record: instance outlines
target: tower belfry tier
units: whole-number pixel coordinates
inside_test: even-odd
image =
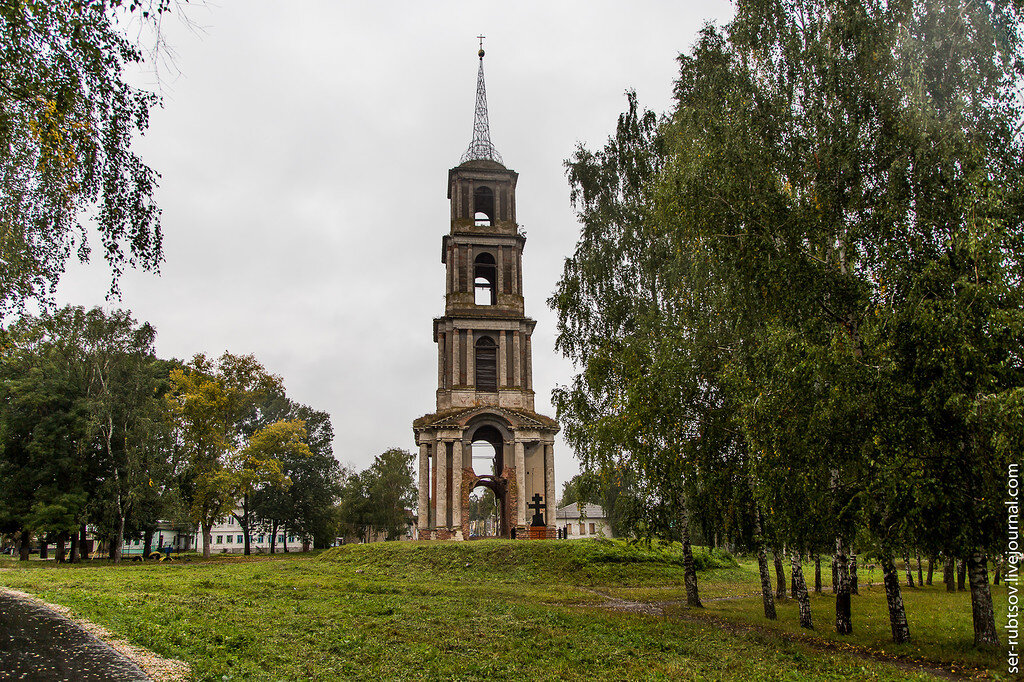
[[[419,449],[419,501],[418,526],[420,538],[461,539],[473,534],[467,511],[472,490],[483,486],[492,492],[498,509],[495,534],[504,537],[554,537],[555,529],[554,437],[558,430],[557,422],[534,411],[531,338],[536,322],[525,316],[522,280],[522,257],[526,239],[516,220],[516,172],[505,167],[489,139],[481,47],[473,141],[459,165],[449,170],[447,195],[450,202],[450,230],[442,238],[441,261],[445,266],[445,315],[434,320],[433,336],[438,348],[436,411],[416,420],[413,426]],[[540,513],[527,515],[529,502]]]

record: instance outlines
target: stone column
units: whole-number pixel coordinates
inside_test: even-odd
[[[523,294],[522,279],[522,251],[517,251],[516,268],[516,281],[517,285],[518,293]]]
[[[461,333],[459,329],[453,328],[450,333],[452,338],[452,387],[462,385],[460,373],[461,366],[460,357]]]
[[[438,332],[437,344],[438,346],[438,388],[441,389],[445,388],[444,366],[445,364],[446,336],[444,332]]]
[[[428,491],[429,487],[428,470],[429,444],[421,441],[419,455],[419,477],[418,500],[418,514],[417,527],[421,530],[428,528],[429,506],[429,498]]]
[[[507,375],[507,360],[506,337],[506,331],[502,329],[499,333],[498,352],[498,386],[502,388],[508,386]]]
[[[514,385],[523,389],[522,373],[521,350],[520,341],[521,333],[517,331],[518,332],[513,332],[513,358],[514,374],[513,372]]]
[[[470,387],[475,387],[475,335],[473,330],[467,330],[466,339],[467,365],[467,371],[466,384]]]
[[[448,288],[446,293],[450,294],[455,291],[455,282],[457,262],[455,259],[453,244],[451,240],[449,240],[448,245],[447,261],[448,267],[448,280],[447,284]]]
[[[514,443],[516,475],[516,483],[518,490],[518,501],[516,513],[516,521],[517,525],[524,526],[526,523],[526,505],[528,501],[526,498],[525,481],[525,452],[524,443],[517,439]]]
[[[496,271],[496,286],[497,290],[496,293],[500,295],[503,291],[503,265],[506,249],[501,246],[497,246]]]
[[[441,443],[435,439],[433,443],[432,452],[433,461],[429,471],[430,486],[429,495],[428,510],[429,518],[428,527],[432,527],[436,526],[437,510],[437,471],[439,463],[439,459],[438,450]]]
[[[524,389],[532,389],[532,360],[531,337],[530,335],[525,335],[525,363],[526,365],[524,369]]]
[[[447,477],[447,457],[448,441],[437,441],[436,472],[437,481],[436,514],[435,526],[439,528],[443,528],[447,527],[447,504],[448,500]]]
[[[516,294],[522,295],[521,282],[518,275],[520,261],[519,256],[519,249],[516,249],[513,255],[512,266],[512,285],[513,293]]]
[[[462,516],[462,479],[463,459],[465,451],[468,445],[461,441],[455,441],[453,449],[452,484],[451,498],[452,502],[452,525],[457,530],[461,528]]]
[[[547,525],[552,526],[556,526],[556,490],[554,472],[554,463],[553,444],[542,444],[544,460],[545,494],[546,507],[545,518]]]

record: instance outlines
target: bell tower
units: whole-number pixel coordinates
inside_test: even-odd
[[[537,322],[526,317],[522,287],[522,257],[526,239],[516,220],[516,185],[519,174],[507,168],[490,139],[483,66],[484,53],[481,36],[473,138],[459,165],[449,170],[447,194],[450,204],[450,229],[442,238],[441,261],[445,266],[445,315],[434,320],[433,336],[438,348],[436,411],[415,421],[413,427],[419,449],[419,483],[418,528],[421,539],[461,539],[470,537],[470,520],[465,512],[473,489],[484,486],[493,493],[498,511],[496,534],[501,537],[554,537],[555,529],[554,436],[559,428],[553,419],[534,412],[531,335]],[[474,455],[491,447],[494,455]]]

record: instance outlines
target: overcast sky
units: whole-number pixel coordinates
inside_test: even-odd
[[[528,2],[418,2],[219,0],[189,10],[196,32],[170,19],[164,32],[174,51],[174,71],[162,68],[163,109],[153,114],[149,133],[136,144],[145,161],[163,176],[159,192],[166,259],[159,276],[132,272],[123,277],[121,302],[104,303],[110,275],[102,262],[70,267],[59,290],[60,303],[127,308],[156,327],[158,355],[186,359],[197,353],[254,353],[267,369],[282,376],[290,398],[332,414],[335,457],[362,469],[389,446],[415,450],[412,419],[434,410],[437,371],[431,319],[443,314],[444,270],[440,260],[441,237],[450,229],[446,194],[447,170],[456,165],[471,140],[479,33],[484,34],[486,80],[492,140],[508,167],[519,172],[516,213],[527,234],[523,274],[527,315],[538,320],[532,346],[537,411],[553,416],[551,389],[570,380],[573,367],[554,350],[555,318],[545,304],[579,235],[563,164],[578,144],[602,147],[625,104],[625,90],[635,89],[642,104],[660,113],[669,109],[677,55],[688,50],[704,22],[725,23],[733,12],[729,2]],[[579,470],[573,454],[560,439],[556,444],[557,486]]]

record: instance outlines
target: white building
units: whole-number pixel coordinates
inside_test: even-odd
[[[158,521],[151,541],[150,552],[157,551],[165,552],[169,549],[173,552],[187,551],[193,548],[197,531],[191,528],[175,524],[165,520]],[[145,544],[143,539],[125,540],[122,546],[122,557],[140,556],[145,550]]]
[[[591,537],[603,537],[610,538],[614,537],[609,520],[604,510],[600,505],[592,504],[579,505],[574,503],[556,509],[556,519],[558,528],[567,529],[567,539],[575,539]]]
[[[218,519],[211,530],[211,553],[242,553],[244,549],[244,534],[237,517],[230,515],[225,518]],[[308,551],[312,543],[312,539],[283,529],[278,529],[274,552],[283,552],[286,544],[290,552]],[[250,553],[269,553],[272,535],[264,529],[250,529]],[[198,528],[192,549],[198,552],[203,552],[202,530]]]
[[[151,543],[150,551],[165,551],[169,547],[175,552],[192,550],[198,552],[203,552],[202,528],[190,529],[173,528],[169,522],[161,521]],[[238,521],[232,514],[217,521],[211,529],[211,553],[242,553],[244,549],[244,534]],[[311,540],[295,533],[278,530],[275,552],[283,552],[286,543],[290,551],[308,551]],[[271,536],[264,530],[253,530],[250,534],[250,550],[252,554],[269,553]],[[141,555],[144,550],[144,541],[136,539],[125,542],[122,548],[123,556]]]

